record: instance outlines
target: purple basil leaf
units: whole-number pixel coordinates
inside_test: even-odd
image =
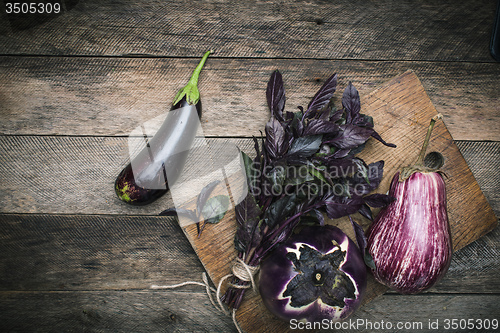
[[[260,240],[261,236],[259,227],[260,217],[262,213],[253,196],[249,194],[246,198],[235,207],[235,213],[238,226],[235,236],[235,246],[238,251],[243,249],[242,253],[247,247],[255,247]]]
[[[304,156],[300,156],[300,155],[295,154],[293,155],[288,155],[285,157],[286,163],[293,166],[294,165],[302,165],[307,164],[308,160],[309,161],[308,157]]]
[[[234,245],[237,252],[241,252],[244,253],[246,249],[248,243],[245,239],[241,239],[240,232],[240,231],[242,228],[243,227],[238,227],[237,231],[235,232],[234,241]]]
[[[317,209],[313,209],[311,212],[317,219],[317,220],[320,225],[320,226],[324,226],[325,224],[324,220],[324,216],[323,216],[322,212]]]
[[[170,208],[168,209],[163,211],[158,215],[163,216],[183,216],[192,220],[196,222],[198,222],[198,215],[196,211],[182,208]]]
[[[344,92],[342,98],[342,104],[345,110],[346,114],[346,119],[347,123],[351,123],[352,120],[356,119],[360,111],[360,99],[359,94],[356,88],[355,88],[350,81]]]
[[[365,264],[369,267],[373,269],[375,269],[376,268],[372,257],[369,253],[367,249],[367,239],[363,230],[361,226],[357,223],[349,216],[350,221],[352,225],[356,235],[356,240],[358,244],[358,246],[360,250],[363,255]]]
[[[353,122],[354,125],[365,127],[369,127],[373,128],[374,126],[373,118],[370,116],[362,114],[359,114],[358,116]]]
[[[302,121],[300,120],[298,120],[294,128],[293,128],[295,135],[295,137],[299,137],[303,136],[304,130],[304,125]]]
[[[333,122],[321,119],[311,119],[311,120],[307,122],[307,124],[303,133],[304,136],[310,135],[327,134],[332,134],[338,132],[339,128],[340,127]]]
[[[254,235],[262,212],[255,200],[255,198],[250,194],[248,194],[243,201],[240,202],[235,208],[235,212],[236,220],[238,224],[238,228],[235,237],[235,246],[238,251],[242,248],[244,249],[248,246],[252,246],[252,241],[258,241],[258,236]]]
[[[336,122],[341,119],[344,111],[343,109],[340,109],[336,110],[332,110],[331,112],[330,119],[328,119],[332,122]]]
[[[213,181],[204,187],[201,191],[197,198],[197,209],[199,215],[202,211],[208,199],[215,188],[220,182],[221,181]]]
[[[364,162],[358,158],[333,158],[329,159],[324,159],[325,164],[328,166],[328,171],[329,175],[333,178],[344,178],[351,175],[356,173]]]
[[[376,189],[379,185],[382,179],[383,175],[383,170],[384,164],[385,164],[383,160],[369,164],[368,167],[368,175],[367,173],[369,184],[372,190]]]
[[[371,221],[373,221],[373,215],[371,210],[369,206],[366,203],[361,206],[361,207],[358,211],[361,215],[365,217]]]
[[[372,163],[367,166],[362,160],[357,159],[363,163],[358,165],[358,171],[354,175],[346,177],[349,185],[351,185],[349,189],[350,193],[354,193],[358,196],[363,196],[369,193],[374,190],[378,187],[383,176],[383,171],[384,161],[380,161]]]
[[[274,115],[279,121],[283,121],[283,111],[285,104],[286,99],[282,76],[280,72],[276,70],[272,75],[268,83],[266,92],[267,100],[268,105],[272,115]]]
[[[358,154],[362,151],[363,151],[366,145],[366,142],[354,148],[350,149],[348,156],[351,157],[352,157]]]
[[[209,198],[203,207],[202,212],[203,217],[205,218],[204,223],[210,223],[214,224],[219,222],[223,218],[227,211],[229,207],[230,203],[229,197],[225,195],[220,195]]]
[[[269,157],[272,159],[278,158],[281,154],[282,149],[285,137],[285,132],[280,122],[279,122],[273,115],[266,125],[265,130],[266,134],[265,147]]]
[[[248,248],[253,248],[257,246],[260,242],[262,237],[259,220],[256,223],[239,226],[235,234],[235,246],[237,250],[242,249],[244,250],[240,252],[244,252]]]
[[[272,187],[278,194],[286,178],[286,168],[281,165],[278,165],[272,169],[268,175],[267,175],[270,180],[272,184]]]
[[[375,193],[377,194],[373,194],[363,197],[365,203],[371,207],[375,208],[379,208],[384,207],[388,205],[393,201],[395,200],[395,198],[385,194],[381,194]]]
[[[356,196],[349,198],[345,197],[329,196],[325,201],[325,207],[328,218],[334,219],[353,214],[357,212],[361,207],[363,203],[362,198]]]
[[[351,150],[349,149],[337,149],[331,156],[331,158],[344,158],[348,156]]]
[[[253,224],[259,222],[259,217],[262,212],[255,200],[255,198],[250,194],[248,194],[243,201],[236,205],[235,210],[235,214],[236,220],[239,225],[248,224]]]
[[[304,116],[311,111],[318,111],[323,109],[330,101],[336,89],[337,81],[337,73],[328,78],[323,85],[315,95],[309,104],[305,113]]]
[[[247,179],[251,181],[255,176],[255,174],[254,174],[256,170],[254,167],[252,159],[245,153],[242,151],[240,151],[242,159],[245,172]]]
[[[365,143],[372,134],[373,133],[373,129],[365,127],[361,127],[354,125],[349,124],[338,126],[342,131],[340,135],[334,139],[329,140],[324,143],[330,143],[335,146],[342,149],[351,149],[359,146]]]
[[[395,148],[398,146],[394,145],[396,144],[388,143],[382,139],[382,138],[376,131],[372,131],[374,132],[370,135],[374,138],[379,141],[383,144],[389,147]]]
[[[365,249],[364,254],[364,261],[366,265],[370,268],[374,270],[376,269],[376,266],[372,256],[371,255],[368,250],[369,249]]]
[[[367,240],[363,229],[358,223],[353,220],[351,216],[349,216],[349,219],[354,230],[355,231],[356,239],[358,246],[361,251],[362,254],[367,245]]]
[[[296,138],[292,143],[287,155],[291,156],[292,155],[296,155],[302,157],[308,157],[315,153],[319,150],[322,140],[322,135],[311,135],[309,136],[305,136]]]
[[[329,105],[323,108],[318,118],[323,120],[328,121],[332,113],[332,108],[329,103]]]
[[[257,139],[254,135],[252,138],[254,142],[254,148],[256,152],[256,159],[259,159],[261,154],[259,147],[259,144]]]
[[[270,229],[273,229],[275,225],[281,222],[293,212],[297,206],[296,201],[297,196],[294,194],[290,195],[287,195],[279,199],[271,204],[264,214],[264,222],[268,225]]]

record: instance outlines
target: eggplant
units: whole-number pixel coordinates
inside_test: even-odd
[[[342,320],[350,316],[359,306],[366,292],[367,278],[367,272],[363,257],[354,242],[336,226],[326,225],[324,226],[307,226],[281,244],[264,259],[261,264],[259,280],[259,289],[263,302],[268,310],[280,318],[287,321],[297,321],[313,323],[325,320],[334,322]]]
[[[371,269],[376,280],[401,294],[412,294],[419,293],[431,287],[445,275],[450,265],[452,254],[452,243],[447,211],[446,188],[442,173],[438,169],[443,163],[431,166],[423,161],[425,154],[435,122],[442,115],[438,115],[431,120],[425,140],[416,163],[414,165],[403,168],[394,175],[388,194],[396,199],[381,210],[370,227],[367,234],[368,250],[374,261],[375,269]],[[431,156],[443,156],[431,152]]]
[[[115,181],[115,191],[119,199],[126,203],[133,205],[145,205],[154,201],[166,193],[182,172],[188,153],[197,131],[202,113],[202,106],[197,85],[200,72],[211,51],[207,51],[204,55],[192,75],[187,85],[177,93],[165,121],[154,136],[139,153],[135,158],[131,160],[119,174]]]

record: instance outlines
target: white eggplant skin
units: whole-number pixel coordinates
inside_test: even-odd
[[[389,192],[396,200],[381,210],[368,231],[368,250],[373,258],[376,268],[372,271],[376,280],[392,289],[404,294],[413,294],[421,292],[431,287],[444,276],[450,265],[452,253],[452,244],[447,212],[445,183],[441,174],[436,172],[416,172],[404,181],[399,181],[399,171],[393,178]]]

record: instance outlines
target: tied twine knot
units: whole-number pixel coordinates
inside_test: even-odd
[[[229,284],[231,287],[239,289],[247,289],[252,288],[256,293],[257,291],[256,282],[255,284],[254,276],[259,270],[259,266],[253,266],[247,265],[241,258],[237,258],[232,267],[232,273],[225,276],[219,281],[218,291],[220,290],[223,282],[227,279],[233,276],[237,277],[241,281],[250,282],[250,285],[246,284],[245,285],[241,285],[230,283]]]
[[[187,285],[199,285],[205,287],[208,296],[213,306],[222,312],[227,315],[231,315],[233,322],[239,333],[243,333],[236,319],[236,309],[233,309],[232,314],[228,312],[221,300],[221,295],[222,285],[224,281],[232,277],[236,277],[241,281],[246,282],[250,282],[250,284],[239,285],[232,283],[228,283],[231,287],[239,289],[247,289],[251,288],[257,293],[257,289],[254,276],[259,270],[260,266],[251,266],[245,263],[243,259],[237,257],[231,269],[232,273],[228,274],[222,278],[219,282],[217,289],[212,288],[209,283],[206,273],[202,273],[202,279],[203,283],[196,281],[187,281],[182,283],[171,285],[165,285],[161,286],[152,284],[151,289],[172,289],[181,287]],[[217,304],[214,300],[212,293],[216,294]]]

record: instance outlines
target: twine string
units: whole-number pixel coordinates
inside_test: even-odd
[[[232,277],[236,277],[241,281],[246,282],[250,282],[250,284],[240,285],[229,283],[231,287],[239,289],[247,289],[251,288],[257,293],[257,287],[253,276],[259,271],[259,266],[251,266],[246,264],[243,259],[237,258],[233,264],[232,269],[232,273],[226,275],[219,281],[217,289],[210,286],[207,275],[204,271],[202,274],[202,282],[194,281],[186,281],[178,284],[168,285],[151,285],[150,289],[173,289],[189,285],[197,285],[205,287],[208,296],[213,306],[223,313],[232,317],[233,322],[239,333],[243,333],[236,319],[236,309],[233,309],[232,313],[230,313],[221,301],[221,292],[224,281]],[[213,293],[216,293],[217,304],[213,298]]]

